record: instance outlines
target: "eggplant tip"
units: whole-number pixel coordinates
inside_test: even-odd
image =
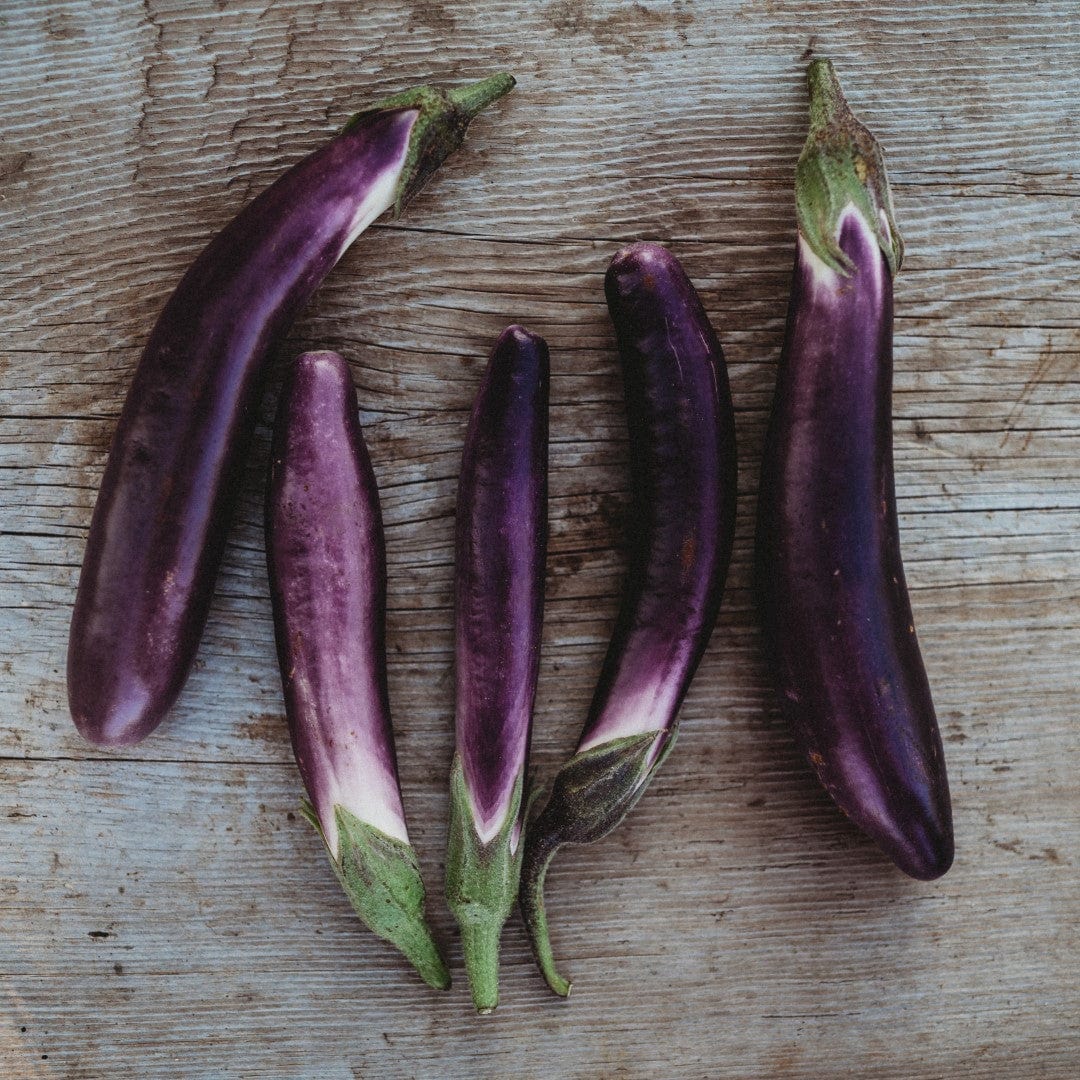
[[[105,749],[127,747],[141,742],[157,725],[157,721],[149,720],[146,711],[142,708],[130,705],[126,708],[121,704],[104,711],[104,716],[90,715],[88,711],[71,704],[70,710],[74,726],[84,740],[97,747]]]
[[[512,340],[519,345],[536,344],[542,342],[542,338],[519,323],[513,323],[505,328],[500,336],[497,344],[508,343]]]
[[[669,250],[662,245],[648,241],[637,241],[621,247],[611,259],[608,273],[615,274],[644,270],[668,265],[674,258]]]
[[[340,354],[331,350],[314,350],[301,353],[296,360],[296,365],[305,367],[316,368],[320,366],[327,365],[337,368],[344,362]]]
[[[83,739],[94,746],[103,749],[117,749],[134,745],[142,741],[142,735],[127,728],[122,727],[115,729],[108,727],[102,727],[73,717],[75,727]]]
[[[908,824],[902,836],[895,841],[888,852],[898,867],[905,873],[918,880],[929,881],[942,877],[951,867],[954,857],[954,841],[951,827],[932,821],[917,819]]]

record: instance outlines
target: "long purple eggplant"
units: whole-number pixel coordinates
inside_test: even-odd
[[[500,932],[517,898],[522,854],[525,778],[540,653],[545,577],[548,431],[548,349],[543,339],[513,325],[499,337],[475,400],[466,438],[459,484],[456,547],[456,751],[451,772],[451,812],[446,873],[446,898],[460,926],[465,963],[476,1009],[485,1014],[497,1006]]]
[[[461,141],[472,117],[514,85],[510,75],[499,75],[452,92],[420,88],[387,99],[353,118],[339,136],[286,172],[218,234],[185,275],[164,308],[139,363],[112,444],[88,538],[71,627],[68,656],[68,695],[74,723],[88,740],[106,747],[139,742],[161,722],[187,677],[204,626],[237,489],[239,467],[256,418],[267,362],[316,288],[353,241],[387,208],[401,209]]]
[[[416,856],[409,841],[398,781],[388,699],[385,654],[385,552],[378,490],[359,424],[357,398],[347,363],[334,352],[302,354],[286,378],[275,424],[266,510],[267,557],[279,660],[293,749],[310,802],[304,812],[324,840],[333,867],[356,912],[370,929],[399,948],[431,986],[445,989],[451,981],[424,919],[425,895]]]
[[[605,290],[621,356],[628,415],[632,491],[630,563],[620,610],[591,708],[574,757],[557,774],[549,803],[528,831],[521,884],[521,907],[538,963],[552,991],[567,996],[571,985],[555,969],[543,898],[544,880],[553,855],[563,843],[590,843],[608,834],[628,813],[673,745],[677,731],[678,710],[705,649],[719,611],[734,533],[736,482],[734,418],[722,349],[692,284],[673,255],[657,245],[637,243],[618,252],[607,271]]]
[[[914,625],[900,553],[893,467],[891,414],[893,277],[903,257],[882,156],[874,139],[849,111],[830,62],[816,59],[808,70],[811,105],[810,133],[797,170],[796,192],[799,232],[787,327],[763,461],[756,542],[757,582],[766,643],[783,711],[823,785],[845,814],[909,876],[930,880],[946,872],[954,859],[951,811],[942,745]]]

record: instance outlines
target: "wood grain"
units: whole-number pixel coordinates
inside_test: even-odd
[[[1080,11],[1073,0],[879,3],[842,0],[452,2],[20,0],[0,10],[0,236],[0,507],[0,1074],[22,1077],[897,1077],[1074,1078],[1080,1068],[1077,676],[1080,671],[1080,150]],[[513,70],[520,87],[476,123],[465,146],[400,220],[373,227],[323,287],[285,349],[337,347],[352,363],[386,516],[390,583],[390,684],[407,812],[428,881],[430,910],[457,977],[450,994],[436,995],[356,922],[297,806],[300,788],[282,719],[260,529],[270,393],[196,671],[170,721],[122,756],[83,745],[66,716],[63,677],[67,624],[97,482],[134,362],[167,294],[206,241],[251,197],[371,99],[423,81],[455,83],[499,68]],[[627,823],[601,845],[566,852],[549,876],[555,948],[576,986],[567,1004],[546,993],[517,924],[506,931],[501,1010],[483,1022],[471,1015],[452,922],[440,899],[450,750],[452,516],[463,428],[482,362],[501,327],[518,319],[548,338],[552,351],[551,555],[533,766],[546,782],[574,746],[609,634],[623,568],[620,537],[628,500],[623,406],[600,282],[615,247],[637,237],[668,242],[697,284],[727,351],[739,423],[740,499],[737,543],[724,613],[684,709],[681,744]],[[792,170],[805,130],[804,61],[813,52],[834,57],[853,104],[886,144],[908,259],[897,285],[895,428],[899,506],[908,580],[947,747],[956,811],[958,863],[940,883],[907,881],[840,818],[800,761],[765,683],[749,578],[757,469],[783,325],[793,246]]]

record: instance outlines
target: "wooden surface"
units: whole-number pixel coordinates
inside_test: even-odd
[[[14,1077],[903,1077],[1076,1077],[1080,1072],[1077,675],[1080,671],[1080,12],[1074,0],[876,3],[775,0],[476,2],[9,0],[0,7],[0,147],[2,504],[0,578],[0,1075]],[[183,268],[242,204],[372,98],[423,81],[459,82],[501,68],[518,75],[519,89],[476,122],[467,144],[400,221],[373,227],[329,279],[284,350],[333,346],[351,359],[388,523],[390,680],[406,806],[428,884],[430,911],[456,974],[451,993],[431,992],[354,919],[313,834],[296,812],[301,789],[283,723],[259,524],[268,432],[262,424],[196,670],[172,718],[143,745],[118,755],[82,743],[66,715],[63,675],[70,605],[105,452],[142,343]],[[464,423],[483,360],[500,328],[518,319],[549,338],[553,366],[549,590],[533,761],[546,782],[575,743],[609,633],[623,566],[619,545],[628,492],[621,396],[600,281],[611,253],[636,237],[668,242],[698,285],[727,351],[739,423],[740,525],[724,612],[684,710],[681,743],[629,820],[604,843],[566,852],[548,877],[555,950],[576,988],[568,1003],[547,994],[516,920],[504,935],[503,1005],[492,1019],[472,1015],[452,922],[441,899],[452,703],[450,655],[452,510]],[[943,728],[955,800],[956,867],[933,885],[906,880],[838,816],[798,757],[765,683],[748,575],[759,455],[783,325],[793,249],[792,169],[807,123],[802,70],[810,50],[834,57],[853,104],[886,144],[909,259],[897,283],[895,433],[901,531],[917,622]]]

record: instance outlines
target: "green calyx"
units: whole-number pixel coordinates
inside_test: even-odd
[[[893,277],[902,265],[904,245],[896,225],[882,149],[872,134],[859,122],[849,108],[830,60],[814,59],[806,72],[811,102],[809,134],[797,164],[795,181],[797,217],[800,233],[809,246],[830,268],[846,276],[851,271],[851,262],[839,246],[839,225],[841,216],[850,205],[856,208],[877,240]]]
[[[518,776],[502,829],[489,843],[482,843],[476,828],[460,754],[455,754],[451,772],[451,807],[446,872],[446,895],[448,904],[460,927],[465,964],[475,1007],[482,1014],[492,1013],[498,1004],[498,970],[501,932],[517,898],[525,838],[520,836],[516,851],[512,850],[512,838],[521,813],[524,784],[524,775]]]
[[[418,87],[383,99],[369,109],[355,115],[346,124],[344,130],[348,131],[375,112],[400,109],[417,109],[418,115],[411,132],[406,160],[395,191],[394,216],[399,216],[407,202],[418,192],[446,158],[461,145],[470,122],[479,112],[513,88],[516,80],[507,73],[500,73],[477,82],[450,91],[429,87]]]
[[[362,821],[338,804],[334,810],[339,838],[339,856],[335,859],[328,846],[333,868],[355,911],[370,930],[399,949],[429,985],[438,989],[449,989],[451,979],[424,917],[425,892],[415,851],[411,846]],[[313,807],[305,802],[301,811],[326,841],[325,835]]]
[[[543,812],[529,830],[521,882],[521,910],[539,968],[552,992],[567,997],[573,985],[556,971],[543,896],[546,873],[555,854],[564,843],[590,843],[610,833],[629,813],[674,745],[678,727],[664,731],[656,731],[615,739],[578,753],[560,770],[554,782],[552,795]],[[662,741],[658,753],[655,748],[659,737]]]

